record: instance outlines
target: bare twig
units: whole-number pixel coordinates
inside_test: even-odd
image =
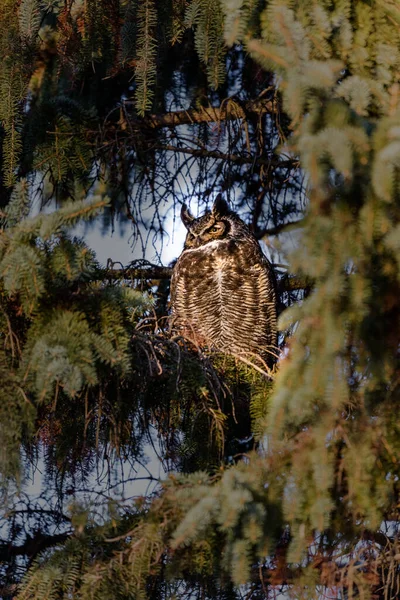
[[[270,157],[260,157],[231,154],[228,154],[217,151],[199,148],[181,147],[169,144],[167,145],[159,145],[155,146],[155,150],[162,150],[192,155],[196,157],[211,158],[227,161],[238,164],[244,164],[273,166],[276,168],[299,168],[299,160],[294,158],[292,159],[281,160],[278,156],[274,155]]]

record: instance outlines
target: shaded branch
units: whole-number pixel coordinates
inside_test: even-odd
[[[287,230],[294,229],[298,227],[303,223],[304,219],[302,217],[301,219],[287,223],[283,223],[271,228],[263,229],[257,233],[257,238],[260,239],[266,236],[270,236],[277,235],[282,232]]]
[[[241,105],[236,101],[229,99],[222,103],[220,107],[203,107],[199,110],[186,110],[157,115],[150,115],[145,117],[145,120],[151,128],[174,127],[180,125],[197,123],[218,122],[227,120],[245,118],[246,113],[260,114],[267,113],[273,114],[279,112],[279,108],[276,102],[267,100],[259,100],[247,102]]]
[[[135,261],[126,267],[123,267],[121,263],[111,261],[111,259],[108,259],[107,268],[99,270],[99,279],[112,279],[121,280],[125,279],[134,280],[155,280],[170,279],[172,274],[172,267],[168,267],[153,264],[145,260],[141,260]],[[121,265],[121,268],[114,268],[114,265]]]
[[[110,262],[107,268],[99,271],[99,279],[124,280],[151,280],[155,281],[160,280],[167,280],[171,278],[173,267],[168,267],[151,264],[146,261],[135,261],[134,266],[130,266],[118,269],[113,268],[114,263]],[[311,282],[300,277],[285,275],[278,282],[278,293],[289,292],[311,287]]]
[[[299,159],[294,159],[280,160],[278,156],[273,156],[270,158],[266,158],[254,156],[243,156],[232,154],[226,154],[221,152],[204,149],[198,149],[186,147],[179,147],[171,145],[154,146],[156,150],[162,150],[193,155],[196,157],[211,158],[233,162],[237,164],[253,164],[286,168],[299,168]]]
[[[29,558],[34,558],[45,549],[55,546],[66,541],[71,536],[72,532],[66,532],[58,534],[50,535],[43,534],[41,531],[37,531],[32,535],[27,535],[25,542],[20,545],[14,545],[6,542],[0,543],[0,563],[9,561],[11,557],[21,556],[25,556]]]
[[[295,276],[289,276],[287,275],[280,279],[277,285],[279,295],[286,292],[298,291],[297,290],[309,289],[311,286],[311,282],[303,278]]]

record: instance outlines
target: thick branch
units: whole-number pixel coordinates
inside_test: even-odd
[[[166,280],[171,278],[172,268],[170,267],[159,266],[148,263],[142,266],[136,266],[118,269],[110,267],[100,271],[99,275],[101,279],[130,280]],[[307,282],[305,279],[293,276],[285,276],[278,281],[278,292],[281,293],[298,290],[310,287],[310,282]]]
[[[114,264],[122,264],[120,263],[113,263],[110,259],[106,269],[100,270],[99,275],[99,279],[124,280],[122,279],[137,280],[155,280],[170,279],[172,274],[172,267],[166,267],[152,264],[145,261],[136,261],[132,265],[125,268],[114,268]]]
[[[222,103],[220,107],[204,107],[199,110],[193,110],[195,109],[174,112],[158,115],[148,115],[145,119],[149,126],[155,129],[165,127],[174,127],[180,125],[197,123],[218,122],[233,119],[245,118],[246,113],[253,113],[257,114],[264,113],[268,113],[272,114],[278,112],[278,107],[275,102],[267,100],[260,100],[244,103],[243,106],[233,100],[229,100]]]
[[[47,548],[55,546],[64,542],[71,536],[71,532],[51,535],[44,534],[40,531],[36,531],[33,535],[34,536],[28,535],[25,542],[20,545],[15,545],[7,543],[0,543],[0,562],[7,562],[11,557],[22,556],[26,556],[29,558],[34,558],[41,552]]]

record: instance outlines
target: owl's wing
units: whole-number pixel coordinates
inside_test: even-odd
[[[179,277],[179,269],[180,271],[179,259],[178,259],[173,268],[170,283],[170,308],[172,312],[173,312],[176,301],[176,295],[177,281]]]
[[[185,284],[185,279],[187,275],[187,264],[183,264],[188,261],[182,260],[186,257],[183,253],[178,259],[173,268],[170,285],[170,307],[171,311],[170,320],[170,324],[173,325],[173,321],[177,318],[182,311],[181,303],[184,292]]]
[[[275,299],[277,298],[277,281],[276,277],[275,272],[270,262],[264,254],[260,247],[261,256],[260,261],[265,269],[269,283],[270,293],[274,295]]]
[[[259,322],[265,329],[265,341],[267,346],[272,352],[271,357],[277,352],[277,297],[278,297],[276,276],[273,268],[270,262],[262,251],[258,243],[258,260],[256,260],[263,271],[257,279],[258,292],[259,302],[262,302],[262,314],[259,318]]]

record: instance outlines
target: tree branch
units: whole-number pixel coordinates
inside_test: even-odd
[[[266,236],[270,236],[277,235],[283,231],[289,230],[292,228],[297,228],[303,223],[304,219],[302,217],[301,219],[287,223],[283,223],[277,226],[261,230],[260,232],[257,232],[257,238],[260,239]]]
[[[309,290],[312,285],[310,281],[304,278],[293,276],[285,275],[279,280],[277,285],[279,294],[300,290],[307,289]]]
[[[99,275],[99,279],[125,280],[167,280],[171,278],[172,272],[172,267],[159,266],[141,260],[142,264],[127,267],[114,270],[112,262],[106,269],[100,270]],[[294,291],[302,289],[310,288],[311,282],[299,277],[286,275],[278,281],[278,293]]]
[[[137,280],[155,280],[170,279],[172,274],[172,267],[167,267],[160,265],[155,265],[145,260],[141,260],[135,261],[126,267],[118,268],[114,268],[114,264],[122,264],[120,263],[114,263],[109,259],[106,269],[99,270],[99,279],[115,279],[119,280],[124,279]]]
[[[0,543],[0,562],[7,562],[11,557],[22,556],[26,556],[31,559],[36,557],[41,552],[47,548],[57,545],[64,542],[72,535],[72,531],[58,534],[50,535],[43,534],[41,531],[37,531],[32,535],[27,535],[25,542],[18,546],[6,542]]]
[[[274,114],[280,111],[276,102],[263,99],[263,100],[250,101],[241,105],[234,100],[228,99],[222,103],[220,107],[203,107],[199,110],[186,110],[157,115],[153,114],[145,117],[145,120],[150,127],[155,129],[165,127],[174,127],[179,125],[199,123],[218,122],[227,120],[245,118],[247,113],[253,113],[258,114],[267,113]]]
[[[239,164],[254,164],[286,168],[299,168],[299,159],[294,159],[280,160],[278,156],[273,156],[269,158],[236,155],[232,154],[227,154],[216,151],[183,147],[179,147],[171,145],[154,146],[156,150],[162,150],[193,155],[196,157],[208,157],[233,162]]]

